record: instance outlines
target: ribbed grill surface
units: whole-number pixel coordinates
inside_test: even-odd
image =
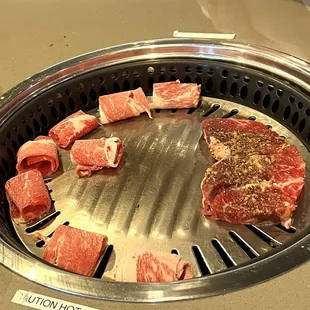
[[[120,165],[117,169],[106,169],[86,179],[79,179],[74,172],[74,167],[69,158],[69,151],[60,150],[60,154],[63,165],[57,175],[48,184],[56,211],[61,211],[51,215],[52,220],[48,226],[38,227],[31,233],[26,233],[23,225],[15,226],[18,235],[27,248],[38,256],[42,256],[43,244],[34,237],[39,232],[47,237],[62,223],[79,228],[108,235],[110,242],[114,247],[110,258],[105,257],[109,262],[106,270],[110,270],[123,253],[130,248],[141,246],[169,252],[173,250],[192,263],[197,276],[218,272],[251,260],[294,237],[295,230],[286,231],[276,226],[254,226],[232,225],[205,218],[202,213],[200,184],[207,168],[214,162],[202,136],[200,124],[204,117],[223,117],[246,118],[255,116],[257,120],[273,127],[281,135],[288,137],[299,149],[305,161],[309,163],[309,156],[307,150],[286,128],[269,118],[249,108],[225,101],[205,98],[198,110],[158,111],[153,113],[154,119],[150,120],[146,115],[102,127],[87,136],[93,138],[116,136],[122,140],[125,146],[125,152]],[[307,184],[295,217],[294,226],[299,230],[303,229],[307,221],[306,206],[309,189]],[[309,168],[307,169],[307,183],[309,184]]]

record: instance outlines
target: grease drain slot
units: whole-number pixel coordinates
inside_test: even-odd
[[[200,248],[199,247],[199,246],[194,245],[193,247],[192,245],[192,250],[195,257],[197,261],[200,271],[203,276],[210,274],[211,274],[211,272],[208,266],[205,258],[202,253]]]
[[[93,277],[98,279],[102,278],[102,277],[109,262],[111,255],[113,251],[113,245],[108,245],[107,249],[106,249],[104,254],[99,264]]]
[[[225,264],[228,268],[232,267],[237,266],[237,264],[234,260],[232,256],[228,252],[225,247],[221,244],[221,242],[215,239],[213,239],[212,242],[212,244],[217,251],[220,256],[224,262]]]
[[[250,258],[254,258],[259,256],[259,255],[252,246],[247,243],[243,238],[233,231],[232,231],[228,233],[232,238],[244,251]]]
[[[280,246],[282,243],[278,241],[272,237],[270,236],[261,229],[258,227],[254,225],[246,225],[246,227],[259,237],[265,242],[270,245],[270,246],[274,248]]]

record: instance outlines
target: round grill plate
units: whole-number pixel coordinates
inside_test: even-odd
[[[299,265],[309,259],[310,229],[309,205],[310,195],[309,157],[310,141],[310,65],[302,60],[268,49],[228,42],[216,43],[203,40],[169,39],[129,44],[96,51],[51,67],[26,80],[0,97],[0,263],[17,273],[36,282],[65,292],[102,299],[138,302],[171,301],[211,296],[242,288],[271,278]],[[232,225],[205,218],[202,213],[200,183],[207,168],[214,162],[201,135],[200,123],[206,117],[255,118],[284,136],[297,146],[307,165],[306,183],[294,215],[294,228],[288,230],[276,225]],[[153,121],[145,115],[99,128],[86,138],[117,136],[125,143],[125,152],[119,167],[98,172],[88,179],[78,179],[69,158],[69,151],[61,150],[62,167],[47,184],[54,203],[54,211],[41,222],[27,228],[23,225],[13,226],[4,192],[4,183],[16,173],[16,153],[21,145],[39,135],[46,135],[49,129],[66,117],[78,110],[97,115],[98,96],[141,87],[147,95],[152,96],[153,82],[176,81],[201,84],[202,103],[197,110],[155,111]],[[49,265],[41,259],[44,242],[37,239],[38,233],[49,237],[60,223],[88,230],[108,234],[110,245],[94,278],[83,277]],[[107,280],[110,273],[123,253],[140,246],[179,254],[193,265],[196,275],[195,279],[171,283],[124,283]]]
[[[245,263],[290,239],[303,228],[308,217],[309,194],[309,183],[306,182],[295,217],[294,228],[286,230],[279,226],[267,225],[254,226],[234,225],[222,222],[216,222],[204,216],[202,210],[200,185],[206,169],[214,163],[202,134],[201,121],[206,117],[215,117],[254,118],[272,128],[297,146],[305,161],[309,163],[309,153],[297,137],[277,122],[257,111],[223,100],[203,98],[200,108],[196,110],[164,110],[153,112],[154,119],[150,120],[146,115],[100,127],[85,138],[119,137],[125,145],[125,153],[118,169],[105,169],[88,178],[77,178],[69,156],[69,150],[60,150],[60,156],[63,166],[48,184],[57,213],[51,214],[49,223],[43,222],[44,226],[37,224],[29,228],[33,233],[26,233],[25,225],[14,225],[17,233],[24,244],[31,252],[41,257],[43,249],[42,242],[37,242],[37,232],[46,237],[50,236],[57,226],[64,223],[74,227],[108,235],[110,244],[114,247],[110,257],[104,256],[107,276],[124,253],[139,247],[154,249],[167,252],[175,251],[191,262],[197,276],[215,273]],[[93,110],[89,113],[97,116],[97,110]],[[309,179],[309,166],[306,174]]]

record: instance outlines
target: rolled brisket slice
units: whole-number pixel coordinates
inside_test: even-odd
[[[62,148],[66,148],[76,140],[80,138],[98,127],[98,122],[96,117],[87,114],[80,110],[66,118],[52,128],[51,128],[49,132],[49,136],[53,139],[58,146]]]
[[[87,231],[69,226],[61,225],[56,229],[43,252],[43,259],[52,264],[71,272],[91,277],[93,276],[100,262],[108,243],[108,237],[104,235]]]
[[[49,195],[48,190],[44,182],[42,175],[39,170],[35,169],[22,173],[12,178],[6,182],[5,189],[8,200],[10,204],[11,212],[14,216],[17,221],[20,217],[26,222],[36,219],[38,219],[48,211],[51,207],[51,199]]]
[[[72,162],[77,165],[75,170],[78,175],[82,177],[90,176],[92,171],[100,170],[105,167],[110,168],[110,167],[115,168],[117,167],[121,159],[123,152],[123,146],[119,138],[114,137],[112,138],[106,138],[83,140],[78,140],[73,144],[70,155]]]
[[[115,269],[114,279],[118,281],[133,282],[167,282],[176,281],[193,278],[193,273],[189,262],[182,260],[181,257],[175,254],[166,253],[153,250],[147,250],[139,249],[132,253],[128,253],[123,257],[120,260]]]
[[[21,146],[17,153],[17,163],[16,168],[19,173],[25,172],[34,169],[38,169],[41,173],[43,177],[48,176],[57,171],[59,164],[58,153],[56,145],[54,141],[50,137],[44,136],[39,136],[33,141],[29,141]]]

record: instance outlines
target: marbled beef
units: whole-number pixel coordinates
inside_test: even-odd
[[[86,177],[90,176],[92,171],[100,170],[105,167],[110,168],[110,167],[115,168],[117,167],[121,159],[123,152],[123,146],[119,138],[115,137],[110,138],[93,139],[83,140],[77,140],[73,145],[70,153],[71,161],[77,166],[75,170],[77,174],[81,177]]]
[[[43,136],[39,136],[33,141],[29,141],[22,145],[17,153],[17,163],[16,168],[19,173],[27,171],[34,169],[38,169],[41,173],[43,177],[48,176],[53,173],[56,172],[59,166],[58,151],[55,142],[49,137]]]
[[[266,221],[280,222],[288,228],[291,224],[292,213],[296,207],[296,201],[301,192],[304,185],[305,173],[305,164],[295,146],[290,145],[276,134],[261,123],[247,120],[219,119],[209,119],[202,123],[203,132],[214,157],[220,160],[207,170],[201,185],[203,200],[204,214],[219,220],[242,224]]]
[[[51,207],[51,200],[49,195],[48,190],[44,182],[42,175],[39,170],[34,169],[20,174],[12,178],[6,182],[5,189],[8,200],[10,204],[11,212],[14,216],[14,220],[28,222],[33,220],[38,219],[48,211]]]
[[[153,94],[152,101],[150,104],[151,109],[170,109],[179,108],[177,109],[186,108],[196,108],[198,104],[200,96],[201,86],[193,83],[181,83],[178,79],[177,81],[158,83],[153,83]]]
[[[114,278],[118,281],[133,282],[169,282],[193,278],[193,273],[190,264],[187,262],[182,260],[181,257],[175,254],[165,253],[153,250],[136,249],[133,253],[129,251],[120,259],[118,265],[116,266]]]
[[[51,128],[49,132],[49,136],[54,140],[57,145],[63,148],[67,147],[76,140],[80,138],[98,127],[98,123],[96,117],[86,114],[81,110],[69,116],[56,125],[52,128]]]
[[[55,265],[68,271],[87,276],[93,276],[103,255],[108,243],[108,239],[107,236],[91,232],[68,226],[62,225],[57,228],[48,242],[43,254],[43,259],[54,265]]]
[[[133,90],[110,94],[99,97],[99,105],[100,121],[102,124],[106,124],[138,116],[142,113],[146,112],[150,118],[152,118],[148,101],[141,87]]]

